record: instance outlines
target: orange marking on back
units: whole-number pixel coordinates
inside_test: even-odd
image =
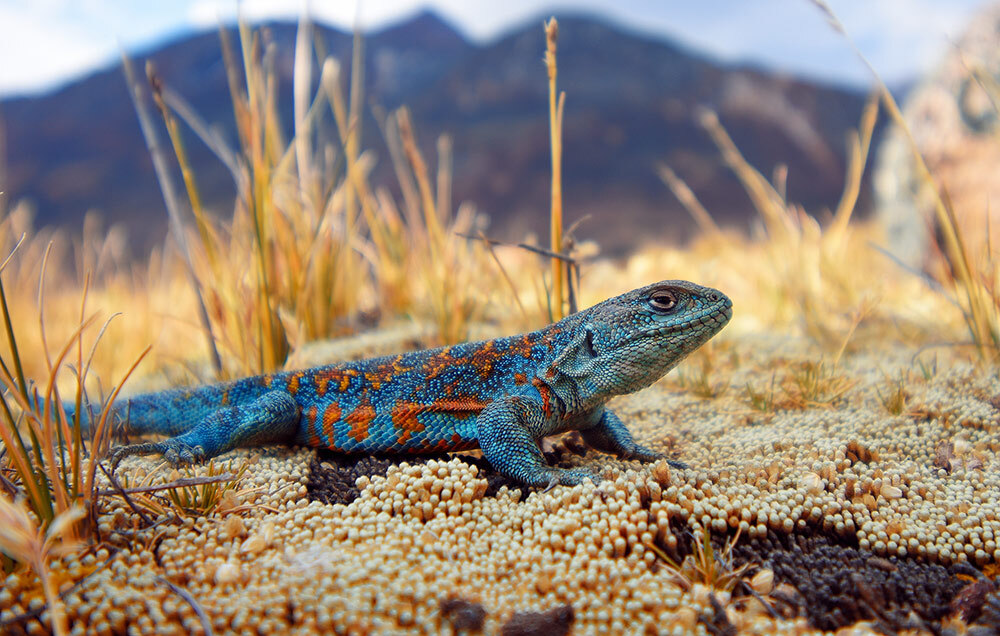
[[[427,379],[432,379],[452,366],[457,362],[450,354],[452,347],[445,347],[440,351],[426,359],[421,366],[421,371]]]
[[[401,364],[404,358],[404,354],[400,354],[392,361],[392,366],[394,373],[399,374],[407,372],[413,369],[413,367],[409,367]]]
[[[272,385],[273,378],[271,375],[264,375],[259,378],[264,387],[268,388]]]
[[[477,447],[477,443],[464,440],[459,434],[455,433],[448,439],[442,439],[430,446],[430,450],[438,452],[464,450]]]
[[[339,391],[342,393],[348,389],[351,379],[359,374],[358,372],[352,369],[329,368],[318,371],[313,374],[313,379],[316,386],[317,395],[322,396],[330,389],[329,385],[331,382],[339,386]]]
[[[306,373],[303,371],[292,373],[287,382],[286,389],[289,394],[294,395],[298,392],[300,385],[300,381],[305,374]]]
[[[330,445],[335,445],[335,432],[334,425],[341,419],[341,410],[338,402],[331,402],[325,407],[322,418],[322,429],[324,434],[329,441]],[[312,406],[310,410],[315,418],[316,407]]]
[[[410,370],[410,369],[399,364],[402,356],[398,356],[394,361],[380,363],[373,368],[365,372],[364,378],[371,386],[375,390],[379,390],[385,384],[387,384],[393,380],[397,374]]]
[[[514,380],[516,385],[522,385],[527,383],[527,378],[525,374],[519,372],[514,374]]]
[[[491,376],[495,362],[507,355],[496,350],[494,341],[491,340],[486,342],[471,354],[472,362],[473,366],[477,369],[481,380]]]
[[[229,397],[229,389],[225,389],[221,397],[221,405],[226,407],[229,403],[230,398]]]
[[[369,436],[369,427],[376,415],[375,409],[366,401],[360,404],[349,414],[343,419],[351,426],[348,435],[360,443]]]

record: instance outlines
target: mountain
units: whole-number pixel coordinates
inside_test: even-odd
[[[655,162],[664,160],[680,174],[721,223],[745,227],[754,212],[748,198],[693,115],[701,105],[713,108],[746,158],[767,176],[781,163],[789,165],[788,196],[813,212],[836,205],[844,177],[845,135],[858,121],[865,97],[858,93],[741,66],[724,65],[665,41],[637,35],[587,15],[559,15],[559,88],[567,93],[564,126],[564,207],[567,224],[588,214],[591,218],[579,228],[579,238],[597,238],[605,252],[620,254],[646,241],[679,242],[690,235],[693,223],[655,173]],[[447,131],[454,141],[454,201],[470,200],[491,217],[490,235],[517,241],[530,231],[547,236],[549,161],[547,82],[542,57],[545,45],[541,19],[484,46],[471,43],[435,13],[423,12],[399,24],[365,36],[366,98],[387,109],[408,103],[424,147],[431,153],[436,135]],[[8,142],[6,189],[14,201],[24,197],[36,202],[38,223],[78,227],[86,210],[97,208],[111,222],[126,224],[138,253],[162,241],[166,225],[165,210],[121,72],[118,66],[94,74],[47,95],[0,101]],[[236,134],[217,32],[212,31],[179,39],[134,58],[152,60],[167,83],[232,140]],[[234,192],[230,176],[191,135],[188,149],[207,205],[224,214],[231,209]],[[291,123],[291,78],[296,26],[279,23],[265,26],[279,74],[282,118]],[[363,143],[380,157],[374,180],[395,186],[386,148],[373,122],[365,122]],[[352,36],[317,24],[316,37],[349,68]]]

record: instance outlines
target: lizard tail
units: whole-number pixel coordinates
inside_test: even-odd
[[[156,433],[170,435],[175,435],[179,429],[186,430],[186,422],[178,424],[175,418],[173,426],[161,421],[152,415],[162,415],[158,413],[151,413],[148,405],[143,405],[136,409],[131,399],[118,400],[112,405],[108,416],[112,429],[112,436],[118,437],[125,433],[139,434]],[[32,410],[43,418],[48,409],[52,418],[58,417],[56,408],[61,408],[70,427],[79,426],[82,434],[86,438],[92,433],[92,429],[100,422],[103,413],[104,405],[99,402],[83,401],[77,414],[75,401],[63,401],[57,407],[55,402],[40,398],[32,398]]]
[[[146,396],[135,397],[117,400],[112,404],[108,417],[113,437],[119,437],[125,433],[139,435],[151,434],[176,435],[185,432],[195,424],[204,414],[197,409],[191,409],[187,412],[182,409],[173,408],[159,399],[151,400]],[[76,412],[75,402],[63,401],[60,405],[70,427],[78,425],[84,437],[90,435],[94,427],[100,422],[104,407],[102,403],[85,401],[81,404],[80,413]],[[55,403],[41,398],[32,398],[32,409],[42,417],[49,408],[51,417],[56,418],[57,414],[54,409]]]
[[[182,434],[192,429],[221,408],[231,404],[242,404],[258,398],[267,391],[254,377],[223,384],[189,388],[170,389],[163,391],[136,395],[116,400],[111,406],[109,416],[113,436],[146,434],[173,436]],[[75,403],[63,402],[61,406],[71,425],[77,418],[83,434],[88,434],[101,418],[104,405],[98,401],[85,401],[81,406],[79,417],[75,418]],[[39,397],[33,406],[37,412],[44,412],[46,401]]]
[[[30,397],[31,410],[43,418],[47,410],[50,412],[50,417],[55,418],[59,416],[55,409],[61,408],[66,417],[68,422],[72,427],[78,420],[82,433],[85,435],[90,432],[92,419],[95,419],[99,415],[99,411],[89,407],[94,407],[98,405],[88,405],[85,401],[82,405],[81,411],[78,419],[76,416],[76,408],[74,402],[63,402],[57,406],[55,402],[48,401],[43,398],[37,397]]]

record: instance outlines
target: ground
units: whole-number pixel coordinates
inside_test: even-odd
[[[299,448],[240,449],[192,472],[201,475],[248,463],[246,473],[211,514],[151,524],[120,497],[107,497],[99,524],[108,547],[52,565],[63,577],[70,624],[79,633],[201,633],[205,624],[217,633],[309,633],[549,633],[800,633],[849,627],[853,632],[950,629],[976,622],[1000,630],[1000,598],[989,581],[970,584],[1000,561],[1000,436],[1000,382],[995,366],[974,363],[973,353],[956,347],[925,348],[860,337],[839,356],[788,335],[744,335],[721,340],[652,387],[611,403],[639,440],[689,464],[688,470],[620,461],[584,448],[573,434],[546,444],[547,457],[558,465],[602,464],[606,481],[542,491],[504,482],[475,452],[420,460],[346,458]],[[37,620],[9,622],[43,603],[36,580],[9,576],[0,594],[1,629],[44,633]],[[178,478],[157,458],[132,458],[118,468],[119,479],[134,485],[157,470],[154,482]]]

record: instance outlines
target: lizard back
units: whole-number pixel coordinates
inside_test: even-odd
[[[302,411],[295,443],[350,453],[402,452],[415,453],[463,450],[478,447],[475,418],[495,398],[519,393],[540,399],[550,408],[556,408],[556,399],[547,386],[536,379],[537,368],[549,360],[568,336],[557,324],[541,330],[509,337],[329,365],[303,370],[266,374],[201,387],[183,388],[134,396],[116,405],[115,411],[126,420],[129,433],[176,435],[186,432],[220,408],[247,403],[270,391],[281,390],[291,395]]]

